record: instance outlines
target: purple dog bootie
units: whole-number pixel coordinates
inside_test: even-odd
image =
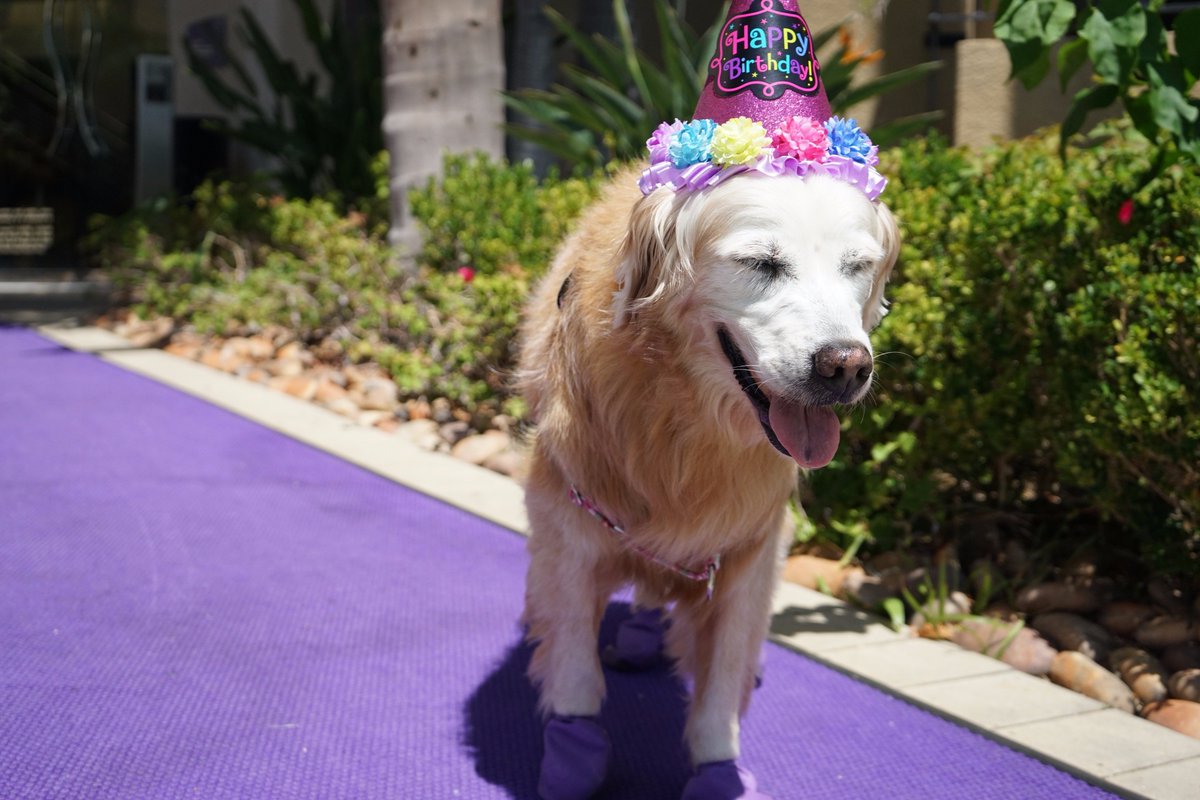
[[[698,766],[695,773],[686,785],[681,800],[771,800],[770,796],[758,791],[756,779],[750,773],[737,766],[735,760],[704,763]]]
[[[639,671],[649,669],[658,665],[662,659],[664,643],[665,623],[662,609],[640,609],[620,624],[613,644],[606,647],[602,654],[602,659],[605,664],[616,669],[630,671]]]
[[[605,780],[611,753],[611,744],[608,736],[595,717],[573,716],[555,716],[547,722],[544,731],[544,748],[538,785],[538,795],[543,800],[585,800],[593,795]]]

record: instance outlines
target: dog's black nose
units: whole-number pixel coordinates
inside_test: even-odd
[[[813,355],[813,380],[830,391],[840,400],[846,400],[853,396],[871,377],[873,366],[872,356],[866,347],[856,342],[841,342],[824,346]]]

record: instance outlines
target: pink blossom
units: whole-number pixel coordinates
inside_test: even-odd
[[[463,281],[469,283],[475,278],[475,270],[469,266],[463,266],[457,269],[458,274]]]
[[[803,161],[822,161],[827,154],[828,136],[824,125],[806,117],[796,116],[786,122],[776,130],[772,142],[777,157],[791,156]]]
[[[1133,199],[1126,199],[1120,206],[1117,215],[1118,222],[1123,225],[1129,225],[1132,219],[1134,210]]]

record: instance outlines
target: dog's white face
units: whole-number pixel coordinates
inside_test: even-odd
[[[840,426],[831,406],[858,402],[869,391],[873,358],[868,334],[886,314],[882,288],[895,261],[898,243],[895,225],[885,206],[870,202],[857,188],[831,178],[766,177],[749,172],[704,192],[676,196],[664,189],[643,200],[633,215],[613,311],[618,327],[657,306],[654,319],[670,324],[698,346],[693,370],[720,390],[739,395],[740,409],[754,413],[770,443],[805,467],[826,465],[836,452]]]

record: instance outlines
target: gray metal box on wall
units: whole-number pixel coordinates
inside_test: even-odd
[[[173,189],[174,135],[173,66],[171,57],[159,55],[139,55],[135,64],[135,138],[136,142],[134,196],[137,203],[170,193]]]

